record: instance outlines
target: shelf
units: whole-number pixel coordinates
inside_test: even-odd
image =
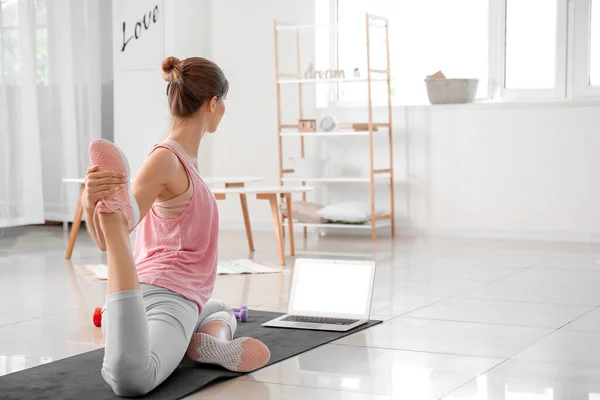
[[[302,223],[294,221],[293,223],[294,227],[319,228],[359,229],[372,229],[372,223],[367,223],[359,225],[346,224],[332,223]],[[386,227],[391,226],[391,220],[381,220],[376,222],[376,228]],[[284,221],[284,226],[288,226],[288,221]]]
[[[277,134],[280,183],[288,185],[310,185],[320,191],[353,185],[364,195],[368,194],[374,200],[378,191],[389,191],[389,214],[374,216],[371,223],[358,225],[334,223],[312,224],[293,222],[297,227],[326,229],[368,230],[374,243],[378,235],[377,228],[384,227],[392,227],[395,213],[394,206],[394,189],[396,178],[391,164],[386,168],[373,169],[375,163],[379,164],[382,159],[380,154],[375,152],[375,141],[386,141],[390,160],[393,160],[393,126],[391,120],[391,74],[389,70],[389,46],[388,23],[386,18],[366,13],[363,27],[367,40],[357,45],[367,52],[361,52],[360,73],[355,73],[353,67],[342,72],[336,69],[316,70],[314,64],[305,66],[300,62],[302,53],[299,32],[304,30],[329,29],[337,29],[338,38],[346,34],[355,34],[358,28],[352,25],[346,33],[347,26],[299,24],[279,24],[276,20],[274,28],[275,62],[277,97]],[[300,120],[308,119],[304,112],[304,107],[307,100],[311,100],[312,106],[316,106],[310,93],[303,93],[305,89],[315,88],[302,85],[339,84],[361,83],[364,91],[365,114],[360,117],[356,115],[344,118],[345,122],[340,121],[335,125],[339,130],[324,132],[313,114],[310,125]],[[287,158],[288,144],[294,142],[300,147],[299,152],[302,157],[308,157],[306,153],[305,138],[316,137],[311,144],[331,144],[331,148],[343,143],[341,139],[322,140],[317,138],[344,137],[344,141],[358,148],[364,157],[355,157],[351,160],[354,168],[335,170],[331,169],[315,171],[285,168],[282,161]],[[291,64],[287,63],[288,70],[282,70],[279,60],[281,54],[279,38],[282,31],[296,33],[296,58],[298,62],[296,72],[290,71]],[[299,116],[295,123],[287,117],[288,123],[283,123],[283,110],[289,110],[282,98],[283,85],[298,85],[288,87],[298,92],[298,98],[289,97],[297,106],[298,113],[288,114]],[[388,122],[373,121],[374,107],[387,105]],[[372,87],[385,92],[387,99],[383,104],[374,105],[372,99]],[[301,172],[318,172],[317,177],[302,177]],[[317,132],[299,132],[309,126]],[[371,30],[377,30],[377,37],[370,37]],[[368,160],[369,164],[361,167],[353,164],[363,163]],[[290,48],[286,46],[286,61],[289,57]],[[371,130],[357,131],[352,128],[363,129],[365,126]],[[352,136],[364,137],[360,139],[347,139]],[[321,149],[309,147],[312,153]],[[339,176],[329,176],[335,172],[339,172]],[[369,122],[365,121],[365,115],[369,117]]]
[[[353,83],[368,82],[368,78],[329,78],[325,79],[279,79],[277,84],[305,84],[328,83]],[[386,77],[381,78],[381,77],[374,78],[372,77],[370,82],[384,82],[388,81]]]
[[[327,29],[341,29],[354,30],[356,29],[354,25],[349,25],[345,24],[341,25],[337,24],[305,24],[301,25],[287,24],[281,22],[275,25],[275,29],[278,31],[289,30],[295,31],[296,30],[304,30]],[[382,21],[387,24],[389,18],[368,13],[369,25],[372,27],[381,27],[381,25],[375,25],[371,23],[374,21]]]
[[[371,178],[367,177],[329,177],[313,178],[309,178],[295,177],[291,176],[289,177],[283,177],[282,180],[284,182],[304,182],[337,183],[369,183]],[[380,174],[375,174],[375,181],[386,180],[390,178],[390,173],[384,173]]]
[[[282,30],[303,30],[324,29],[337,29],[340,27],[337,25],[332,24],[330,25],[286,25],[280,24],[282,25],[276,25],[275,29],[279,31]]]
[[[283,137],[298,137],[302,136],[307,137],[313,136],[318,137],[324,137],[347,136],[368,136],[370,131],[338,130],[340,131],[323,132],[325,131],[311,132],[289,131],[283,131],[279,133]],[[378,131],[374,131],[374,134],[380,133]]]

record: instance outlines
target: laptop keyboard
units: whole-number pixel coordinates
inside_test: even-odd
[[[318,324],[341,325],[350,325],[355,323],[360,320],[335,318],[321,317],[297,316],[288,316],[280,321],[290,322],[311,323]]]

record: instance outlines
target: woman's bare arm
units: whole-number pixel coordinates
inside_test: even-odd
[[[157,198],[167,187],[174,177],[180,167],[180,162],[175,154],[169,150],[162,148],[158,148],[149,156],[142,166],[132,185],[132,191],[137,201],[140,212],[140,221],[144,218]]]

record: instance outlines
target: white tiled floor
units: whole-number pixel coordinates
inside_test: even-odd
[[[600,307],[600,263],[600,247],[580,244],[499,241],[474,239],[381,239],[373,250],[369,239],[318,237],[311,235],[306,243],[297,237],[298,254],[314,257],[343,257],[350,252],[361,257],[374,257],[378,263],[372,310],[373,317],[385,320],[382,324],[240,378],[211,386],[189,398],[195,399],[330,399],[371,400],[375,399],[566,400],[600,400]],[[101,331],[90,324],[93,308],[103,303],[105,283],[87,280],[77,272],[78,264],[103,262],[103,258],[84,233],[80,236],[72,263],[64,261],[65,238],[60,227],[3,230],[0,239],[0,376],[101,347],[103,343]],[[281,274],[218,277],[214,296],[235,305],[246,304],[254,308],[285,311],[293,272],[291,268]],[[222,232],[220,253],[224,259],[249,257],[243,232]],[[271,233],[257,233],[255,259],[274,262],[277,258]]]
[[[563,329],[554,332],[548,336],[523,351],[514,358],[518,360],[548,363],[564,364],[578,366],[583,366],[600,367],[600,335],[596,332],[574,331]]]
[[[13,324],[27,320],[27,317],[20,317],[12,316],[0,315],[0,326]]]
[[[524,268],[516,267],[502,267],[491,265],[479,264],[474,262],[470,263],[446,260],[446,258],[433,260],[407,266],[407,268],[401,271],[394,268],[395,275],[401,278],[406,276],[417,277],[426,277],[430,279],[443,280],[469,280],[486,282],[498,280],[524,271]],[[390,268],[385,268],[381,267],[380,271],[385,277],[385,272],[388,272]]]
[[[580,306],[537,303],[522,303],[518,302],[453,298],[444,300],[440,302],[423,308],[405,315],[406,317],[415,318],[468,322],[476,322],[490,324],[552,328],[559,328],[594,308],[589,306]]]
[[[446,400],[485,400],[489,399],[508,400],[514,399],[533,400],[597,400],[600,396],[600,369],[596,368],[555,364],[546,364],[522,361],[509,360],[483,375],[478,377],[465,386],[443,399]]]
[[[482,299],[512,301],[519,302],[532,302],[552,304],[561,304],[595,306],[600,304],[600,291],[596,285],[567,285],[559,282],[549,283],[509,282],[494,282],[463,293],[457,296],[463,298]]]
[[[189,399],[200,400],[237,400],[241,399],[248,400],[278,399],[293,400],[302,400],[306,399],[315,400],[388,400],[392,397],[388,395],[377,395],[352,391],[344,391],[312,388],[304,386],[295,386],[275,384],[270,384],[257,381],[251,381],[239,379],[235,379],[216,385],[210,387],[187,398]]]
[[[511,326],[492,325],[479,323],[471,323],[417,319],[399,317],[382,324],[341,339],[334,343],[355,346],[360,346],[448,354],[483,357],[508,358],[538,341],[552,332],[552,329]]]
[[[353,346],[326,345],[316,350],[305,353],[284,362],[268,367],[242,379],[252,379],[267,383],[340,390],[351,390],[356,392],[389,395],[393,398],[437,398],[466,383],[476,376],[501,363],[502,359],[469,357],[450,355]]]
[[[600,332],[600,308],[595,308],[595,309],[581,317],[564,327],[565,330],[578,330],[585,331]]]
[[[600,283],[600,272],[589,271],[557,269],[534,268],[509,276],[499,281],[504,282],[515,282],[536,283],[549,284],[560,283],[566,285],[579,285],[583,286],[594,285],[597,287]]]

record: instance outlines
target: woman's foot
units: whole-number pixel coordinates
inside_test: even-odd
[[[131,230],[136,226],[139,221],[140,213],[137,202],[131,190],[130,181],[130,174],[128,162],[124,154],[112,143],[103,139],[98,139],[91,142],[89,147],[90,163],[98,166],[106,170],[121,172],[128,182],[119,190],[115,193],[99,201],[96,205],[94,216],[99,212],[112,213],[119,211],[124,214],[128,224],[128,228]]]
[[[268,362],[270,358],[270,352],[266,346],[258,340],[251,338],[243,337],[228,341],[221,340],[209,335],[202,333],[197,333],[192,335],[191,341],[186,354],[191,359],[201,363],[213,364],[221,366],[231,371],[238,372],[249,372],[265,366]]]

